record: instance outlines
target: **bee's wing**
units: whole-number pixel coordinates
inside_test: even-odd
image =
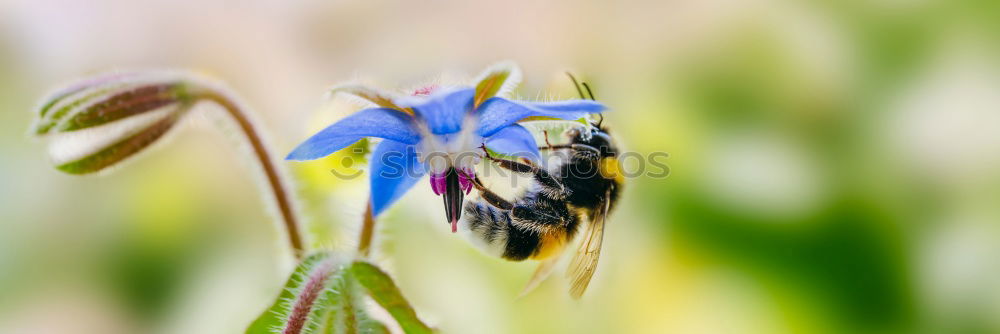
[[[610,203],[609,199],[611,190],[609,189],[606,193],[603,201],[599,204],[589,222],[588,228],[585,235],[568,267],[567,274],[571,281],[570,294],[574,299],[579,299],[586,289],[597,267],[603,240],[604,229],[606,217],[608,213]]]
[[[539,264],[532,276],[519,295],[518,298],[522,298],[535,289],[543,281],[548,277],[555,268],[561,256],[561,251],[560,253],[542,261]]]

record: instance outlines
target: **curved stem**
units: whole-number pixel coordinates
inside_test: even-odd
[[[361,257],[368,257],[370,250],[374,233],[375,220],[372,211],[371,199],[369,201],[364,215],[362,229],[359,237],[358,252]]]
[[[203,94],[205,98],[221,105],[237,123],[251,145],[256,156],[266,176],[272,192],[279,208],[288,237],[296,258],[301,258],[304,252],[304,248],[296,215],[291,205],[291,201],[284,181],[261,138],[254,126],[242,109],[233,99],[218,92],[208,91]]]

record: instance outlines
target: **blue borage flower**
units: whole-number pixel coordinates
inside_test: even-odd
[[[324,157],[344,148],[366,137],[375,137],[383,139],[374,150],[370,165],[371,202],[373,215],[379,215],[414,185],[425,174],[429,173],[432,190],[438,195],[443,195],[447,218],[454,232],[461,213],[463,197],[473,188],[471,180],[475,177],[474,166],[481,161],[483,145],[495,152],[536,161],[541,157],[532,133],[517,123],[530,117],[546,117],[567,120],[574,120],[606,109],[602,104],[589,100],[571,100],[552,102],[513,101],[503,97],[519,83],[521,75],[519,69],[513,63],[500,63],[489,68],[481,74],[474,87],[445,87],[431,86],[418,89],[408,97],[355,85],[340,86],[334,89],[333,93],[346,93],[371,102],[379,107],[361,110],[320,131],[295,148],[285,159],[292,160],[312,160]]]

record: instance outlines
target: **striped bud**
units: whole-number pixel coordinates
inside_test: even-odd
[[[175,126],[195,100],[190,92],[190,85],[180,74],[166,73],[127,73],[112,73],[82,80],[56,92],[45,99],[38,112],[33,134],[49,138],[49,154],[58,169],[71,174],[85,174],[99,171],[116,164],[140,152],[154,143]]]

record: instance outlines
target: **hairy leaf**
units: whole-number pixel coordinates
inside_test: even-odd
[[[317,253],[304,258],[290,276],[275,302],[256,319],[247,329],[246,333],[253,334],[283,333],[292,314],[292,310],[300,299],[305,287],[309,282],[310,276],[322,277],[324,273],[316,271],[322,266],[331,266],[331,255],[327,253]],[[329,277],[321,282],[321,285],[332,284],[333,268],[326,268]],[[325,295],[325,288],[319,291]],[[327,295],[323,297],[336,297]]]
[[[341,93],[347,94],[363,101],[366,101],[379,107],[389,108],[413,114],[413,111],[409,108],[399,107],[394,101],[399,97],[394,94],[393,93],[359,85],[340,85],[330,90],[330,95]]]
[[[382,323],[370,318],[365,310],[361,292],[350,271],[344,269],[331,253],[323,252],[306,257],[291,275],[277,300],[248,327],[246,334],[268,334],[272,333],[293,334],[362,333],[389,333]]]
[[[377,303],[390,313],[406,333],[433,333],[432,329],[421,321],[414,310],[388,275],[376,266],[366,262],[356,261],[350,267],[350,271],[353,277],[368,293]]]
[[[327,293],[338,294],[337,298],[328,298],[331,302],[327,311],[315,333],[324,334],[349,333],[389,333],[385,325],[369,316],[365,308],[363,292],[353,278],[349,275],[341,275]]]
[[[520,82],[521,78],[520,69],[514,64],[510,62],[501,62],[490,67],[481,74],[477,80],[474,98],[474,106],[478,106],[491,97],[508,93]]]

